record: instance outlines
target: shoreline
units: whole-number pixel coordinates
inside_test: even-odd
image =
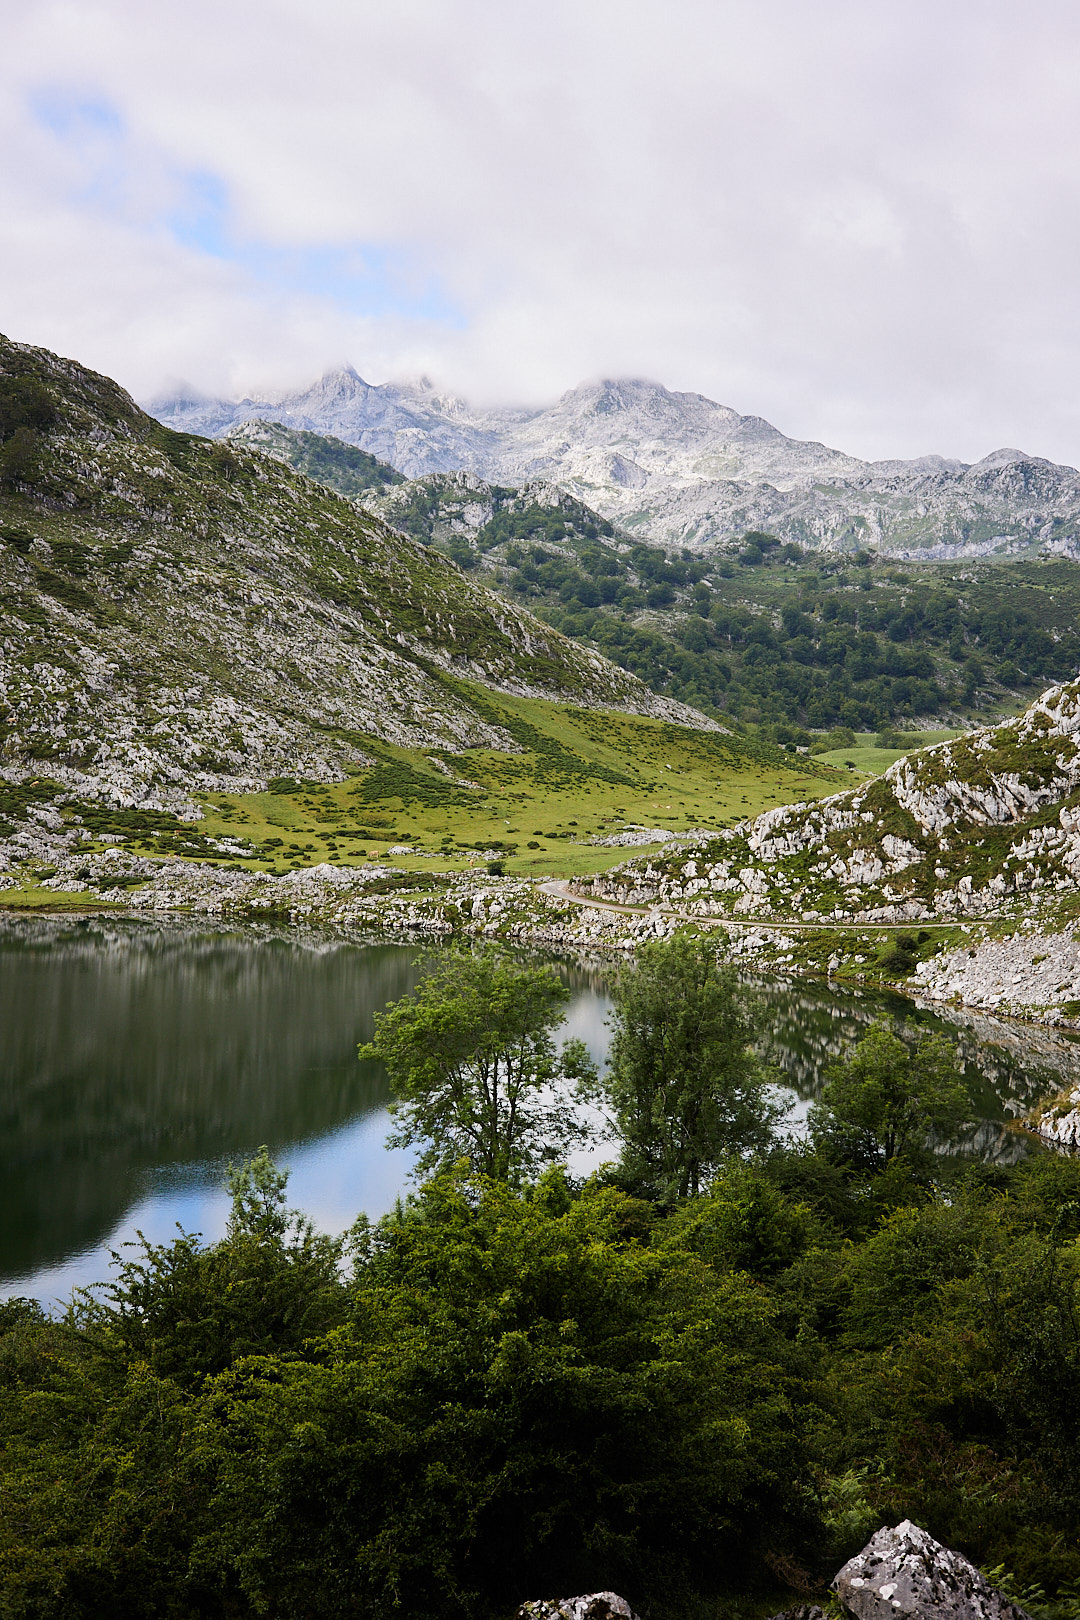
[[[172,914],[237,922],[279,921],[318,927],[345,937],[367,929],[386,935],[486,938],[522,944],[602,950],[619,956],[684,927],[725,933],[735,958],[793,976],[897,994],[915,1003],[957,1006],[1022,1023],[1080,1032],[1080,942],[1069,925],[1048,926],[1038,918],[1013,916],[943,919],[916,935],[920,958],[882,969],[869,956],[912,927],[902,922],[728,916],[694,907],[625,902],[578,892],[572,879],[503,877],[476,870],[429,871],[436,888],[414,886],[413,874],[396,867],[320,865],[276,873],[126,855],[108,850],[99,860],[96,894],[86,889],[73,874],[57,871],[43,881],[24,871],[21,886],[0,890],[0,915]],[[1004,993],[1033,978],[1056,982],[1053,995],[1038,997]]]
[[[798,923],[788,919],[732,919],[660,907],[632,906],[576,894],[567,880],[506,878],[478,872],[433,874],[447,881],[437,891],[398,889],[372,893],[369,885],[409,875],[389,868],[308,867],[285,874],[239,873],[198,865],[118,856],[112,851],[112,867],[140,865],[142,884],[94,894],[63,889],[63,874],[21,891],[31,903],[12,903],[13,889],[0,894],[0,920],[105,916],[116,919],[309,930],[349,944],[375,939],[413,943],[473,939],[618,960],[647,943],[688,927],[725,933],[731,959],[751,976],[772,973],[849,993],[893,995],[936,1015],[963,1014],[962,1023],[986,1020],[1017,1038],[1027,1029],[1033,1041],[1074,1037],[1080,1060],[1080,1018],[1057,1007],[1015,1002],[996,993],[936,993],[934,976],[914,973],[888,978],[836,963],[837,946],[864,943],[867,925]],[[988,919],[952,924],[938,932],[961,936],[958,944],[926,960],[939,963],[937,985],[944,981],[950,963],[962,957],[968,967],[1012,945],[1028,957],[1051,957],[1045,948],[1058,936],[1080,960],[1080,943],[1069,935],[1031,932],[1003,940],[985,936]],[[1080,1148],[1080,1086],[1043,1096],[1016,1124],[1048,1147],[1070,1151]],[[883,943],[895,935],[895,926],[876,924],[869,929]]]

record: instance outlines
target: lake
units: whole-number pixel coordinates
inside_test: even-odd
[[[225,1165],[265,1144],[291,1173],[289,1199],[325,1231],[342,1231],[361,1210],[379,1216],[408,1186],[410,1155],[386,1147],[388,1085],[379,1065],[357,1061],[356,1047],[373,1033],[373,1011],[409,991],[421,976],[416,945],[347,943],[289,932],[102,915],[29,918],[0,914],[0,1295],[31,1294],[51,1303],[108,1276],[109,1252],[141,1230],[154,1241],[168,1241],[179,1225],[215,1238],[223,1231],[228,1205],[220,1186]],[[769,1002],[773,1057],[787,1080],[796,1123],[819,1086],[822,1067],[847,1049],[875,1018],[943,1027],[959,1044],[977,1113],[967,1140],[971,1150],[1009,1160],[1026,1149],[1007,1121],[1048,1091],[1080,1079],[1080,1045],[1068,1036],[973,1015],[918,1010],[901,998],[844,992],[803,981],[763,986]],[[605,966],[561,964],[573,993],[566,1032],[583,1038],[599,1062],[606,1052]]]

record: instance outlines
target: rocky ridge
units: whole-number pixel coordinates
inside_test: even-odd
[[[883,946],[909,993],[1043,1019],[1075,1021],[1080,1015],[1080,945],[1073,931],[1074,901],[1080,883],[1080,681],[1048,690],[1019,717],[900,759],[880,778],[809,805],[786,805],[688,846],[635,859],[578,885],[579,893],[616,904],[661,908],[691,921],[759,924],[735,930],[733,951],[794,966],[807,928],[835,931],[837,948],[824,964],[828,972],[869,970],[882,960]],[[886,939],[880,932],[858,934],[867,925],[935,925],[963,922],[968,936],[949,949],[932,927]]]
[[[1076,889],[1080,873],[1080,681],[1049,689],[1015,720],[983,728],[899,759],[879,778],[813,803],[781,806],[714,835],[694,851],[627,864],[594,880],[593,893],[630,904],[673,904],[703,916],[867,923],[892,923],[987,915],[1034,894]]]
[[[350,763],[370,761],[364,737],[420,748],[517,747],[470,705],[462,679],[501,690],[668,718],[704,729],[714,725],[696,712],[652,693],[632,676],[475,583],[439,554],[409,540],[322,486],[259,452],[178,434],[149,418],[111,381],[50,353],[0,339],[0,386],[26,380],[49,400],[54,420],[36,434],[0,496],[0,769],[10,782],[30,782],[43,774],[78,795],[196,815],[199,793],[255,791],[282,774],[339,781]]]
[[[926,560],[998,554],[1038,545],[1049,553],[1080,556],[1080,472],[1015,449],[999,449],[972,465],[934,455],[869,463],[814,442],[791,439],[760,417],[746,416],[697,394],[673,392],[643,379],[610,379],[579,386],[545,409],[478,411],[426,383],[370,385],[348,367],[329,372],[310,388],[259,400],[159,399],[148,408],[162,421],[185,430],[220,436],[255,417],[338,437],[361,448],[412,478],[461,470],[497,484],[555,483],[631,532],[671,547],[716,545],[759,529],[812,548],[853,549],[863,546]]]

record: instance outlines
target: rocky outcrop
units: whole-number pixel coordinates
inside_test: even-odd
[[[845,1612],[856,1620],[999,1620],[1030,1620],[1023,1610],[994,1588],[965,1557],[945,1547],[907,1519],[893,1528],[882,1527],[866,1547],[839,1570],[833,1584]]]
[[[535,1600],[524,1603],[516,1612],[515,1620],[638,1620],[626,1600],[612,1592],[601,1592],[576,1597],[553,1600]]]
[[[1080,942],[1071,930],[1048,934],[1034,928],[999,938],[986,938],[943,952],[917,964],[907,988],[916,995],[1013,1016],[1045,1019],[1063,1011],[1074,1014],[1080,1006]]]
[[[947,1548],[907,1519],[893,1528],[883,1527],[871,1539],[867,1546],[840,1569],[832,1585],[849,1620],[1031,1620],[1023,1610],[997,1589],[962,1555]],[[636,1620],[627,1602],[612,1592],[603,1592],[574,1598],[526,1601],[518,1610],[514,1620]],[[825,1611],[818,1605],[801,1603],[774,1615],[771,1620],[826,1620]]]
[[[1073,1087],[1041,1102],[1029,1115],[1027,1123],[1045,1141],[1053,1146],[1074,1151],[1080,1150],[1080,1087]]]
[[[779,807],[687,847],[632,861],[581,885],[583,892],[620,903],[660,905],[708,918],[809,922],[906,923],[1028,914],[1031,896],[1044,903],[1080,884],[1080,680],[1049,689],[1018,718],[921,751],[897,761],[881,778],[813,803]]]

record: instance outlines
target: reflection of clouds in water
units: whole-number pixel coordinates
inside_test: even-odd
[[[390,1125],[390,1114],[384,1110],[349,1125],[328,1137],[281,1153],[280,1163],[291,1171],[288,1191],[290,1204],[305,1211],[318,1230],[337,1233],[349,1226],[362,1211],[374,1219],[390,1210],[404,1189],[415,1157],[413,1150],[389,1149],[384,1144]]]
[[[352,1123],[322,1139],[282,1149],[274,1155],[280,1168],[289,1170],[287,1204],[303,1211],[318,1230],[336,1234],[348,1228],[362,1210],[375,1219],[389,1210],[405,1190],[413,1153],[384,1147],[390,1119],[385,1110]],[[0,1287],[0,1298],[28,1292],[49,1303],[66,1301],[72,1290],[108,1281],[110,1250],[120,1250],[125,1258],[137,1258],[139,1250],[121,1246],[136,1243],[140,1229],[151,1244],[169,1244],[177,1235],[177,1224],[187,1232],[199,1232],[208,1243],[223,1237],[231,1203],[222,1186],[224,1162],[201,1166],[171,1167],[159,1177],[152,1177],[158,1188],[140,1200],[102,1243],[61,1263]]]
[[[53,1266],[44,1268],[26,1277],[11,1279],[0,1288],[0,1298],[30,1293],[48,1306],[65,1303],[73,1290],[106,1283],[111,1275],[109,1250],[119,1251],[124,1259],[138,1259],[138,1249],[127,1245],[137,1244],[140,1230],[152,1244],[169,1244],[177,1235],[177,1224],[187,1232],[199,1232],[209,1242],[223,1235],[229,1208],[229,1199],[220,1186],[174,1187],[141,1200],[102,1242]]]
[[[593,1059],[603,1071],[606,1066],[611,1034],[605,1022],[613,1006],[611,999],[603,990],[585,990],[578,992],[568,1006],[565,1018],[558,1032],[559,1043],[572,1039],[579,1039],[583,1041]]]

